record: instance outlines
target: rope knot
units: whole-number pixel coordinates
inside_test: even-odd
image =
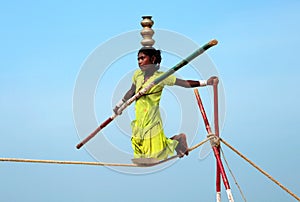
[[[211,146],[214,147],[219,147],[220,143],[220,138],[214,134],[208,134],[207,137],[208,138],[210,139]]]

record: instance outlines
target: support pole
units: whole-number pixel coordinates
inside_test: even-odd
[[[217,142],[211,141],[211,145],[216,159],[217,165],[217,179],[221,177],[225,186],[229,202],[234,202],[229,183],[220,157],[219,146],[219,145],[215,143]],[[206,113],[204,109],[200,95],[198,91],[198,89],[194,89],[194,93],[195,93],[198,105],[204,121],[206,129],[209,134],[212,134],[211,131],[208,119],[207,118]],[[221,201],[220,192],[220,180],[221,182],[220,178],[219,181],[217,183],[217,202],[219,202]],[[217,80],[213,82],[218,84],[218,80]],[[219,187],[219,191],[218,189]]]
[[[213,84],[214,102],[214,122],[215,134],[218,138],[219,136],[219,128],[218,111],[218,85],[219,81],[217,77],[216,79],[213,80]],[[221,202],[221,173],[220,168],[218,162],[216,164],[216,195],[217,202]],[[220,156],[220,146],[221,145],[217,146],[217,151]]]

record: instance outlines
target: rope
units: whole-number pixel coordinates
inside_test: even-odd
[[[225,155],[221,147],[220,148],[221,152],[226,165],[235,183],[238,188],[241,195],[244,201],[246,202],[246,200],[245,196],[242,191],[241,188],[238,183],[232,171],[229,166],[227,159],[226,160]]]
[[[33,159],[11,158],[0,158],[1,163],[2,162],[11,162],[30,163],[34,163],[55,164],[60,164],[77,165],[81,165],[102,166],[113,166],[134,167],[148,167],[160,164],[176,158],[180,156],[179,155],[175,155],[164,160],[162,160],[156,163],[139,165],[140,164],[130,164],[114,163],[96,162],[74,161],[51,160]],[[210,134],[207,138],[199,143],[188,149],[190,151],[191,151],[199,147],[205,143],[209,140],[218,138],[218,139],[233,151],[249,163],[259,171],[266,176],[285,191],[299,201],[300,201],[300,198],[295,194],[288,189],[266,172],[260,168],[237,150],[224,140],[214,135]],[[224,159],[229,169],[229,167],[227,161]],[[232,175],[235,181],[236,183],[236,181],[233,175]],[[242,193],[242,195],[245,201],[246,201],[243,195]],[[232,173],[230,169],[228,170]]]
[[[292,196],[299,201],[300,201],[300,197],[299,197],[284,186],[278,181],[276,180],[270,175],[265,171],[260,168],[250,160],[242,154],[228,143],[222,139],[220,137],[220,141],[223,143],[233,151],[249,163],[255,168],[267,177],[281,188]]]
[[[69,161],[51,160],[34,159],[30,159],[12,158],[0,158],[0,161],[5,162],[13,162],[32,163],[36,163],[55,164],[60,164],[79,165],[84,165],[103,166],[121,166],[134,167],[138,167],[138,165],[134,164],[128,164],[112,163],[96,162],[92,162],[74,161]]]
[[[166,159],[159,161],[155,163],[147,164],[130,164],[116,163],[96,162],[76,161],[72,161],[52,160],[32,159],[12,158],[0,158],[0,161],[3,162],[11,162],[30,163],[34,163],[53,164],[60,164],[77,165],[81,165],[100,166],[110,166],[129,167],[149,167],[154,166],[159,164],[164,163],[173,159],[180,157],[179,155],[175,155]],[[207,138],[199,143],[188,149],[190,151],[191,151],[197,148],[202,145],[206,142],[212,138],[210,137],[211,138]]]
[[[199,147],[205,143],[209,140],[211,140],[215,138],[215,136],[211,134],[209,134],[206,139],[195,145],[189,148],[188,151],[191,151]]]

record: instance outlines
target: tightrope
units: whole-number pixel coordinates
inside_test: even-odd
[[[97,162],[75,161],[52,160],[33,159],[13,158],[0,158],[0,162],[9,162],[30,163],[55,164],[74,165],[80,165],[101,166],[113,166],[134,167],[148,167],[157,165],[179,157],[179,155],[174,155],[164,160],[154,163],[148,165],[132,164],[115,163]],[[299,197],[283,185],[278,181],[273,178],[273,177],[250,160],[242,154],[236,149],[224,140],[212,134],[209,134],[207,138],[199,143],[188,149],[190,151],[191,151],[199,147],[205,143],[210,140],[216,140],[221,142],[249,163],[255,168],[267,177],[281,188],[292,196],[299,201],[300,201],[300,197]]]
[[[164,163],[171,160],[179,157],[179,155],[175,155],[163,160],[159,161],[159,162],[148,164],[131,164],[115,163],[97,162],[77,161],[73,161],[53,160],[34,159],[14,158],[0,158],[0,161],[3,162],[11,162],[28,163],[32,163],[51,164],[80,165],[100,166],[110,166],[129,167],[149,167],[154,166],[159,164]],[[191,151],[197,148],[205,143],[213,137],[209,137],[199,143],[188,149],[190,151]]]
[[[133,164],[129,164],[113,163],[95,162],[77,161],[71,161],[55,160],[51,160],[35,159],[31,159],[13,158],[0,158],[0,161],[5,162],[11,162],[30,163],[35,163],[54,164],[61,164],[78,165],[82,165],[101,166],[125,166],[132,167],[136,167],[139,165]]]

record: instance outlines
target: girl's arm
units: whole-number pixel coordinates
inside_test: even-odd
[[[126,101],[131,98],[131,97],[135,95],[135,92],[136,88],[135,84],[132,84],[131,87],[126,93],[123,98],[125,101]]]
[[[127,91],[122,99],[118,102],[113,110],[115,114],[116,113],[117,114],[119,108],[129,99],[133,96],[135,95],[136,86],[133,83],[131,87],[128,91]]]
[[[176,85],[187,88],[199,87],[200,86],[200,82],[199,81],[189,80],[184,80],[177,78],[176,77],[175,85]]]
[[[187,88],[200,87],[200,86],[213,85],[213,80],[217,78],[218,77],[212,76],[214,77],[211,77],[207,80],[202,80],[198,81],[192,80],[185,80],[177,78],[176,77],[175,85],[176,85]]]

